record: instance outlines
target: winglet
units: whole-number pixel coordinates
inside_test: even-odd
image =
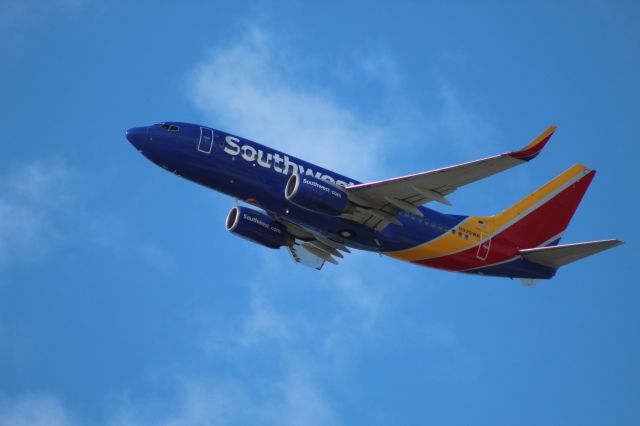
[[[514,158],[524,161],[529,161],[534,158],[539,154],[551,137],[557,128],[558,126],[552,125],[540,135],[525,147],[518,151],[508,153],[508,155]]]

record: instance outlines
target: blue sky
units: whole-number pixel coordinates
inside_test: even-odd
[[[495,425],[631,425],[640,423],[640,348],[637,280],[633,265],[640,253],[636,228],[640,46],[640,8],[633,2],[451,2],[441,3],[355,2],[96,2],[88,0],[0,1],[0,124],[0,425],[223,425],[470,424]],[[329,265],[319,272],[293,264],[285,251],[270,251],[227,234],[222,223],[233,200],[177,178],[146,161],[124,139],[125,129],[166,119],[208,124],[275,147],[359,179],[380,179],[457,163],[521,147],[552,123],[560,129],[536,161],[456,192],[447,213],[488,214],[501,210],[573,164],[584,163],[599,172],[563,239],[567,242],[619,237],[626,245],[565,268],[552,280],[529,290],[515,281],[443,273],[364,253],[349,255],[339,267]]]

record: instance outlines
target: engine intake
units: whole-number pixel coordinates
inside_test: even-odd
[[[297,174],[293,174],[287,182],[285,189],[285,198],[292,203],[305,209],[332,216],[339,216],[347,210],[349,203],[346,191],[342,188],[317,178],[309,176],[301,176]]]
[[[275,221],[267,215],[261,212],[245,207],[233,207],[226,218],[226,229],[233,234],[241,237],[253,242],[270,248],[277,249],[283,246],[290,245],[293,239],[288,232],[285,226]]]

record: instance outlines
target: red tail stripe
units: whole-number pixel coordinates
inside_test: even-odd
[[[443,269],[457,271],[486,266],[508,260],[516,256],[519,249],[536,247],[565,230],[594,176],[596,171],[592,171],[572,184],[547,202],[492,238],[489,255],[484,262],[476,256],[478,250],[477,246],[455,254],[430,259],[420,260],[414,262],[423,265]]]

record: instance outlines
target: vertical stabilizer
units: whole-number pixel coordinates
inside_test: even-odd
[[[514,243],[521,248],[529,248],[556,243],[568,225],[594,176],[596,172],[581,165],[575,165],[570,168],[540,188],[502,212],[489,218],[496,230],[502,229],[502,237]]]

